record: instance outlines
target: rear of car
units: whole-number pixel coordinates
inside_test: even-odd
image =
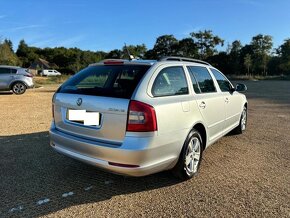
[[[54,119],[50,130],[51,142],[51,146],[59,152],[71,157],[113,172],[127,175],[138,176],[146,175],[157,171],[173,160],[165,160],[159,161],[158,158],[162,148],[154,145],[157,132],[157,127],[155,111],[153,107],[140,101],[132,100],[136,88],[146,73],[150,69],[151,65],[142,63],[136,64],[125,63],[120,61],[109,61],[103,63],[88,67],[74,76],[60,87],[53,98],[53,115]],[[90,123],[93,119],[95,123]],[[158,164],[153,162],[157,160]]]
[[[16,94],[22,94],[29,88],[33,88],[34,86],[33,79],[33,75],[29,73],[28,69],[19,67],[12,66],[8,66],[0,65],[0,90],[11,90]]]

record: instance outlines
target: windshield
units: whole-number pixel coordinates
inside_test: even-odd
[[[58,92],[60,93],[83,94],[88,95],[103,96],[110,97],[123,98],[130,99],[136,87],[143,76],[151,66],[147,65],[102,65],[100,66],[91,66],[81,71],[74,76],[66,82],[61,86]]]

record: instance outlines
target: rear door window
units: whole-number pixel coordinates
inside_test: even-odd
[[[202,93],[211,93],[216,92],[216,89],[212,78],[209,72],[206,67],[194,66],[189,66],[187,67],[190,74],[193,85],[193,86],[195,93],[199,94]]]
[[[62,85],[59,91],[61,93],[81,94],[90,95],[112,97],[121,98],[125,98],[129,99],[132,95],[140,80],[150,67],[149,65],[102,65],[100,66],[91,66],[81,71],[66,82]]]
[[[178,66],[176,67],[168,67],[161,70],[155,80],[152,89],[152,93],[154,97],[180,95],[189,94],[187,82],[183,68],[184,67]]]

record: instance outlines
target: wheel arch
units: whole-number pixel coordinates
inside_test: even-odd
[[[28,87],[28,86],[24,81],[18,80],[16,80],[12,82],[11,83],[9,87],[9,88],[11,91],[14,84],[19,82],[25,85],[27,89]]]
[[[201,123],[197,123],[193,126],[192,130],[193,129],[197,130],[200,134],[202,139],[203,149],[203,151],[206,147],[207,143],[207,132],[205,126]]]

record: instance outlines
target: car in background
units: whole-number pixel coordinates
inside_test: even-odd
[[[220,71],[204,61],[180,57],[166,57],[158,61],[142,60],[106,60],[89,66],[78,73],[62,84],[53,97],[52,103],[53,119],[50,131],[50,145],[58,152],[81,161],[118,174],[134,176],[142,176],[166,170],[172,170],[174,174],[182,179],[188,179],[197,174],[202,158],[203,151],[223,136],[233,130],[237,133],[241,133],[246,129],[248,104],[245,95],[239,92],[247,91],[245,85],[239,84],[235,87]]]
[[[11,90],[17,95],[25,93],[26,89],[34,87],[33,76],[31,73],[29,73],[28,69],[15,66],[1,65],[0,66],[0,91],[7,91]]]
[[[59,76],[62,74],[56,70],[50,70],[44,69],[46,70],[42,70],[39,74],[41,76]]]

